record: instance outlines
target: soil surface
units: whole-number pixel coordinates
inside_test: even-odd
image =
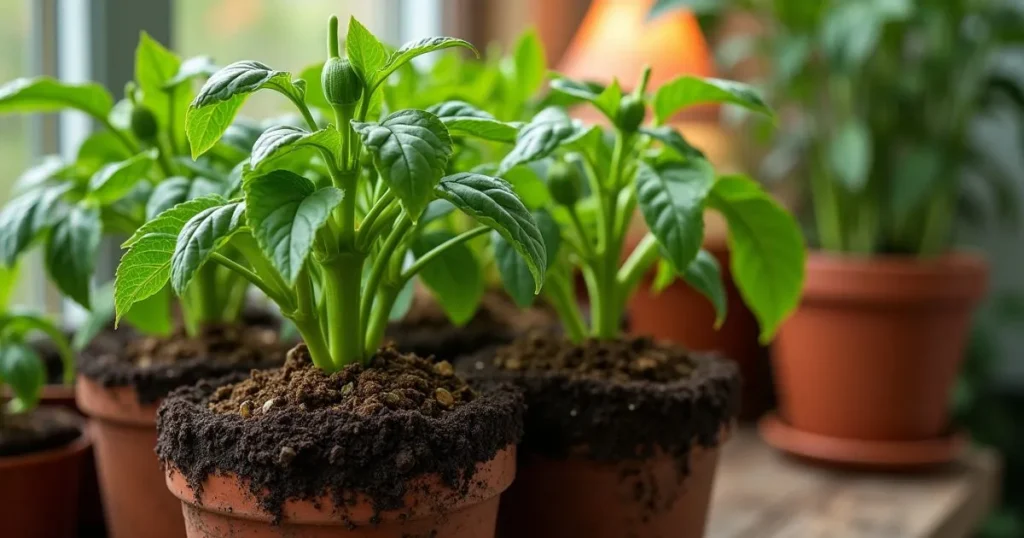
[[[81,418],[66,410],[50,408],[38,408],[27,413],[19,414],[6,414],[0,418],[0,457],[9,457],[55,449],[69,444],[80,436],[83,425]]]
[[[613,341],[586,340],[581,346],[552,335],[531,334],[489,356],[481,355],[479,360],[465,362],[459,367],[475,382],[513,382],[524,392],[526,400],[525,434],[520,453],[556,458],[579,456],[606,462],[639,461],[661,450],[675,458],[680,473],[687,473],[689,453],[694,442],[705,447],[717,446],[722,429],[731,423],[739,409],[739,373],[734,363],[710,355],[692,354],[681,348],[643,338],[625,338]]]
[[[529,331],[550,328],[554,331],[558,324],[557,316],[551,309],[541,304],[527,309],[520,309],[505,294],[493,291],[486,292],[477,313],[467,324],[461,327],[452,324],[438,304],[427,291],[418,288],[411,309],[402,320],[390,323],[385,336],[399,349],[426,358],[455,362],[460,358],[474,354],[484,349],[493,348],[511,343],[515,338]]]
[[[219,377],[229,373],[274,367],[282,364],[287,347],[278,340],[278,328],[267,325],[214,325],[206,327],[198,337],[191,338],[182,329],[167,337],[138,336],[129,331],[105,333],[84,352],[79,355],[78,372],[105,386],[133,386],[136,390],[141,404],[156,402],[178,386],[191,385],[201,379]]]
[[[439,476],[444,489],[425,493],[437,503],[453,503],[468,489],[477,464],[493,459],[498,451],[518,441],[522,433],[522,397],[508,386],[477,393],[454,374],[448,362],[435,363],[385,347],[367,366],[351,365],[329,375],[315,368],[302,344],[290,352],[283,368],[183,387],[166,399],[159,412],[157,453],[164,465],[179,470],[199,496],[204,480],[212,473],[233,473],[247,483],[266,511],[280,518],[283,502],[289,499],[315,499],[329,493],[338,505],[351,504],[359,493],[369,497],[377,511],[401,509],[411,479],[427,475]]]

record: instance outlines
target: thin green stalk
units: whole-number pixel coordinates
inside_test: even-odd
[[[584,255],[588,258],[592,260],[596,258],[596,254],[592,244],[591,239],[586,232],[586,230],[581,221],[574,205],[567,207],[571,223],[574,231],[580,239],[579,245]]]
[[[179,86],[174,86],[168,93],[168,120],[167,131],[169,147],[172,155],[179,155],[177,144],[175,128],[176,123],[175,98],[177,91],[179,91]]]
[[[643,277],[659,259],[659,250],[657,241],[653,234],[647,233],[619,270],[616,276],[616,290],[615,297],[617,310],[621,310],[622,306],[639,283]]]
[[[617,307],[615,277],[621,254],[621,246],[615,241],[619,185],[626,138],[621,132],[616,132],[615,145],[613,151],[608,184],[612,186],[612,191],[601,191],[599,199],[604,215],[603,248],[598,252],[602,266],[598,275],[600,284],[598,292],[602,300],[595,304],[593,335],[599,338],[612,339],[619,333],[620,313]]]
[[[369,228],[364,226],[360,228],[356,243],[356,249],[361,252],[368,252],[372,247],[374,241],[385,233],[385,230],[393,226],[395,222],[402,214],[402,209],[400,205],[396,203],[389,206],[372,224]]]
[[[397,246],[402,240],[407,231],[412,227],[412,223],[408,216],[403,211],[392,231],[387,237],[381,249],[381,253],[375,261],[366,283],[365,290],[359,310],[362,320],[369,320],[377,290],[380,286],[391,256],[397,256],[401,254],[396,251]]]
[[[334,372],[339,369],[332,360],[331,353],[321,331],[320,324],[316,318],[291,318],[309,351],[311,358],[315,366],[328,373]]]
[[[585,155],[581,160],[587,180],[593,195],[600,200],[604,192],[604,187],[601,183],[593,164]],[[597,228],[598,232],[597,245],[597,252],[604,252],[606,241],[604,236],[606,228],[605,223],[606,216],[603,211],[598,211],[596,216],[597,218]]]
[[[810,189],[818,234],[818,238],[822,248],[826,250],[840,252],[844,250],[844,244],[837,197],[830,179],[820,165],[810,173]]]
[[[488,227],[480,226],[460,234],[442,243],[417,259],[415,262],[402,272],[399,280],[403,283],[411,278],[423,268],[446,250],[456,245],[470,240],[489,231]]]
[[[376,221],[384,211],[393,206],[396,199],[390,190],[386,190],[377,200],[366,214],[361,223],[359,229],[361,233],[357,239],[357,244],[362,244],[365,240],[363,231],[368,232]]]
[[[952,217],[953,213],[950,200],[945,190],[938,192],[930,202],[925,216],[924,225],[918,252],[922,255],[929,256],[940,254],[946,248],[952,226]]]
[[[327,306],[328,339],[332,358],[337,367],[362,361],[367,357],[363,356],[361,339],[362,317],[360,308],[364,291],[361,286],[364,260],[363,255],[353,252],[345,252],[332,259],[324,265],[325,272],[323,276],[324,296]],[[369,287],[364,293],[370,294]]]
[[[259,275],[248,268],[229,258],[218,252],[211,253],[211,259],[227,269],[229,269],[242,276],[250,283],[258,288],[269,298],[280,305],[283,310],[289,310],[287,306],[290,302],[276,287],[269,284]]]
[[[578,302],[573,292],[571,283],[562,275],[552,275],[546,283],[544,289],[545,295],[563,323],[567,335],[572,342],[580,344],[586,336],[587,328],[579,308]]]
[[[370,357],[378,350],[383,340],[393,305],[401,288],[397,286],[383,285],[379,289],[371,310],[363,348],[365,356]]]

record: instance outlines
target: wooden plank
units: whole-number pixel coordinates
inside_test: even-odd
[[[717,478],[707,536],[716,538],[967,538],[992,508],[997,497],[1000,462],[995,452],[984,449],[972,449],[960,462],[941,469],[924,473],[872,473],[835,470],[809,464],[779,454],[763,444],[752,430],[741,428],[725,447]]]

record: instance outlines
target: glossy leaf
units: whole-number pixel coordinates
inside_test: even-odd
[[[38,187],[48,180],[62,177],[71,169],[73,165],[67,163],[58,155],[48,155],[41,158],[38,163],[26,169],[17,177],[12,188],[12,193],[23,193],[27,191]]]
[[[182,64],[180,58],[143,31],[136,49],[135,58],[135,79],[141,92],[141,103],[153,113],[157,120],[158,127],[165,132],[171,118],[170,114],[175,114],[175,140],[184,139],[184,127],[179,119],[182,112],[188,107],[190,92],[173,90],[167,91],[166,86],[177,74]]]
[[[181,177],[173,177],[162,181],[154,188],[147,201],[145,212],[148,221],[174,206],[186,201],[210,195],[220,195],[227,189],[226,185],[199,176],[193,179]]]
[[[498,176],[502,175],[515,166],[543,158],[549,155],[561,144],[581,134],[581,130],[560,108],[549,107],[543,110],[532,119],[530,123],[523,127],[518,134],[515,145],[502,161],[498,170]]]
[[[621,88],[617,79],[613,79],[612,84],[606,87],[602,87],[591,83],[581,82],[566,78],[557,78],[551,82],[551,89],[581,100],[592,103],[600,112],[613,121],[617,117],[619,105],[623,95]]]
[[[258,138],[252,148],[250,163],[252,174],[259,175],[274,169],[275,164],[295,152],[307,149],[319,149],[331,156],[339,154],[342,142],[341,135],[333,126],[313,132],[309,132],[303,129],[289,126],[276,126],[268,129]]]
[[[687,159],[703,159],[704,155],[700,150],[689,144],[678,130],[670,126],[661,126],[657,127],[640,127],[640,132],[660,142],[666,147],[672,150],[681,156]]]
[[[444,123],[452,137],[466,136],[501,142],[514,142],[518,132],[515,126],[497,120],[490,114],[478,109],[463,101],[447,101],[430,107],[426,110],[436,115]]]
[[[467,243],[459,243],[442,251],[421,269],[418,274],[421,281],[432,291],[441,307],[456,326],[462,326],[470,320],[476,312],[484,293],[484,281],[479,263]],[[415,256],[419,258],[455,236],[450,231],[436,231],[423,234],[413,242],[412,249]]]
[[[353,17],[349,22],[345,43],[345,48],[347,57],[364,82],[371,81],[376,74],[388,61],[388,54],[384,45],[367,29]]]
[[[42,393],[42,389],[46,382],[46,369],[41,359],[31,347],[21,342],[5,342],[0,345],[0,381],[10,387],[14,397],[8,404],[8,409],[15,413],[29,410],[35,407],[38,403]]]
[[[528,307],[533,302],[536,291],[536,286],[534,278],[525,260],[507,240],[495,231],[492,238],[495,260],[503,286],[515,303],[523,308]],[[533,216],[544,242],[546,259],[552,264],[556,260],[561,243],[560,226],[547,211],[535,211]]]
[[[92,176],[89,181],[89,197],[101,203],[109,203],[121,199],[131,191],[139,181],[145,180],[148,172],[156,159],[155,149],[138,154],[128,160],[109,164],[103,167]]]
[[[131,248],[142,238],[147,235],[155,234],[169,235],[176,238],[186,222],[200,212],[209,208],[224,205],[227,201],[219,196],[213,195],[203,197],[177,204],[170,208],[160,213],[155,217],[148,220],[126,241],[120,246],[126,249]]]
[[[183,295],[191,282],[196,272],[200,270],[210,258],[211,254],[229,240],[232,235],[246,225],[246,211],[244,202],[234,202],[224,205],[205,209],[187,221],[178,235],[171,261],[171,272],[170,279],[172,287],[179,296]]]
[[[96,83],[76,84],[65,84],[49,77],[36,77],[34,78],[19,78],[0,86],[0,114],[15,113],[54,112],[70,108],[82,111],[98,119],[105,120],[113,107],[113,99],[104,87]]]
[[[719,103],[732,104],[773,117],[773,113],[760,96],[752,87],[738,82],[709,78],[701,78],[687,75],[679,77],[661,86],[655,93],[653,105],[655,115],[659,122],[665,122],[684,109],[698,104]]]
[[[57,200],[70,188],[70,183],[32,190],[7,203],[0,211],[0,265],[7,267],[13,266],[17,259],[37,236],[42,229],[50,224],[53,218],[52,209]]]
[[[703,241],[704,233],[703,213],[708,195],[715,181],[714,170],[706,161],[694,159],[685,163],[668,163],[657,168],[643,162],[639,163],[636,175],[636,188],[638,205],[647,225],[675,267],[688,267],[697,254]]]
[[[115,324],[131,310],[135,304],[153,296],[166,288],[171,269],[171,259],[176,245],[176,235],[169,233],[147,233],[133,242],[130,249],[123,256],[117,270],[115,280]]]
[[[727,296],[724,283],[722,279],[720,266],[718,260],[708,251],[701,249],[693,260],[682,274],[683,279],[691,286],[707,298],[712,304],[716,312],[715,329],[719,328],[725,320],[727,313]]]
[[[367,83],[368,88],[375,88],[396,70],[416,57],[428,53],[449,48],[459,47],[467,49],[479,56],[477,49],[470,43],[461,39],[449,37],[429,37],[407,43],[389,56],[385,62]]]
[[[46,245],[45,261],[48,273],[61,292],[88,309],[90,305],[91,280],[101,237],[101,225],[99,209],[78,205],[71,207],[66,216],[55,224]]]
[[[320,62],[308,66],[301,71],[299,78],[304,81],[306,85],[305,98],[307,104],[326,112],[332,110],[331,106],[327,100],[322,88],[321,76],[324,62]]]

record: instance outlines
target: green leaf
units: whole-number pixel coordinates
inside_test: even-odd
[[[73,166],[67,163],[58,155],[49,155],[43,157],[38,164],[30,167],[22,172],[14,182],[11,193],[23,193],[38,187],[51,179],[63,177]]]
[[[367,29],[352,16],[349,22],[345,43],[346,54],[349,60],[364,82],[372,81],[374,77],[388,61],[388,55],[385,46]]]
[[[79,146],[74,165],[74,174],[90,175],[94,174],[104,165],[118,161],[122,161],[133,157],[132,153],[127,150],[119,138],[112,132],[108,130],[94,132]]]
[[[14,397],[8,404],[8,408],[13,412],[18,413],[33,409],[38,403],[42,393],[42,389],[46,382],[46,372],[44,364],[38,355],[29,346],[19,342],[4,342],[0,347],[0,381],[10,386]]]
[[[444,123],[452,137],[466,136],[475,137],[487,140],[510,143],[515,141],[518,131],[515,126],[497,120],[490,114],[478,109],[463,101],[454,100],[440,103],[429,107],[427,111],[433,113]]]
[[[156,150],[149,150],[124,161],[109,164],[103,167],[92,176],[89,181],[89,192],[88,197],[102,204],[106,204],[119,200],[128,194],[140,180],[146,179],[146,175],[156,158]]]
[[[709,78],[701,78],[687,75],[679,77],[660,87],[655,94],[653,108],[658,121],[664,123],[681,110],[694,105],[709,103],[727,103],[739,106],[774,118],[774,114],[754,89],[748,85],[732,81]]]
[[[480,265],[469,246],[463,242],[447,248],[422,267],[418,274],[420,279],[434,294],[441,307],[455,326],[462,326],[470,320],[476,312],[484,293],[484,282]],[[445,242],[454,238],[455,234],[448,231],[437,231],[423,234],[413,242],[412,250],[418,259]]]
[[[176,72],[163,86],[163,90],[169,90],[189,81],[199,78],[210,78],[218,69],[209,56],[196,56],[187,59],[182,62]]]
[[[492,238],[495,260],[503,285],[516,304],[522,308],[526,308],[532,304],[536,291],[535,281],[527,263],[510,242],[506,241],[500,234],[494,232]],[[557,257],[561,242],[560,227],[551,215],[545,211],[535,211],[533,216],[544,242],[546,259],[552,264]]]
[[[636,188],[638,205],[646,223],[675,267],[688,267],[697,254],[703,241],[704,233],[703,214],[707,197],[715,181],[714,170],[706,161],[693,159],[684,163],[671,162],[656,168],[644,162],[640,161],[636,175]]]
[[[678,272],[672,264],[667,258],[662,258],[658,260],[656,273],[651,285],[651,289],[654,294],[659,294],[674,282],[678,274]]]
[[[545,80],[547,68],[547,62],[544,47],[535,28],[531,28],[522,34],[515,46],[513,55],[515,70],[515,88],[521,101],[526,102],[539,92]]]
[[[709,197],[709,206],[722,214],[727,221],[729,230],[728,241],[731,254],[731,272],[742,297],[758,319],[761,327],[760,341],[765,344],[772,339],[781,324],[796,307],[799,301],[804,277],[806,253],[803,237],[796,221],[752,180],[741,176],[723,176],[716,181]]]
[[[202,211],[211,207],[220,206],[226,203],[225,199],[216,195],[211,195],[177,204],[148,220],[126,241],[120,246],[125,249],[129,249],[146,235],[153,234],[161,234],[176,237],[187,221]]]
[[[534,292],[538,292],[543,284],[547,263],[544,240],[531,214],[515,194],[510,185],[501,179],[473,173],[459,173],[444,178],[435,189],[438,196],[451,202],[454,206],[483,224],[494,229],[523,257],[535,282]]]
[[[854,193],[860,193],[867,183],[872,162],[871,134],[863,121],[853,119],[843,124],[829,145],[828,152],[830,165],[833,172],[845,187]]]
[[[715,328],[720,328],[727,315],[727,296],[721,273],[719,262],[712,254],[705,250],[701,249],[682,275],[685,281],[691,286],[711,301],[716,313]]]
[[[308,105],[318,108],[326,112],[332,111],[332,107],[327,100],[322,88],[321,76],[324,62],[320,62],[308,66],[301,71],[299,78],[305,82],[306,86],[305,98]]]
[[[531,209],[538,209],[546,206],[551,200],[551,195],[547,186],[534,169],[528,166],[522,165],[513,168],[506,172],[503,177],[512,187],[514,191],[527,207]]]
[[[612,84],[606,87],[591,83],[577,81],[563,77],[554,79],[551,83],[552,90],[592,103],[602,113],[611,120],[615,121],[623,94],[618,80],[613,78]]]
[[[97,208],[76,205],[71,207],[66,216],[55,224],[46,246],[45,263],[51,278],[61,291],[87,309],[90,305],[90,296],[91,280],[101,237],[101,226],[100,213]]]
[[[517,137],[515,145],[502,161],[498,170],[498,175],[502,175],[515,166],[543,158],[549,155],[561,144],[581,134],[581,130],[566,114],[561,108],[549,107],[540,112],[525,126],[521,129]]]
[[[701,151],[688,143],[679,131],[673,127],[665,125],[657,127],[641,127],[638,131],[660,142],[666,147],[672,150],[681,156],[687,159],[704,159],[705,157]]]
[[[0,312],[8,310],[10,305],[10,301],[17,283],[19,270],[17,264],[9,268],[0,266]]]
[[[888,182],[890,190],[889,197],[891,210],[896,225],[900,227],[909,223],[917,210],[923,205],[934,188],[939,185],[943,176],[944,159],[935,146],[927,145],[919,145],[912,148],[898,160],[892,181]]]
[[[53,219],[52,209],[58,200],[73,185],[69,184],[60,184],[30,191],[9,202],[0,212],[0,266],[11,267],[42,229],[50,225]]]
[[[171,261],[171,286],[179,296],[184,294],[194,276],[210,258],[211,254],[228,241],[233,234],[246,225],[246,211],[244,202],[233,202],[226,205],[208,208],[197,214],[189,220],[178,234],[175,248]]]
[[[433,190],[443,175],[452,151],[452,141],[443,123],[434,114],[419,110],[404,110],[389,115],[380,124],[353,122],[353,128],[360,134],[364,145],[372,155],[375,166],[381,178],[395,194],[415,223],[426,206],[434,197]]]
[[[470,50],[479,58],[479,53],[475,47],[465,40],[449,37],[430,37],[407,43],[390,55],[384,64],[376,71],[371,79],[366,79],[368,88],[373,89],[386,80],[388,76],[415,57],[431,52],[449,48],[460,47]]]
[[[104,87],[96,83],[76,84],[65,84],[49,77],[18,78],[0,87],[0,114],[9,113],[21,113],[54,112],[70,108],[82,111],[96,118],[104,121],[113,107],[113,99]]]
[[[133,242],[130,249],[123,256],[116,272],[114,297],[116,314],[115,325],[132,309],[134,305],[155,295],[165,289],[171,272],[171,259],[176,245],[176,235],[168,233],[148,233]]]
[[[298,85],[293,82],[289,73],[273,70],[261,63],[252,61],[240,61],[229,65],[221,69],[208,79],[188,108],[185,121],[187,137],[191,144],[191,154],[194,159],[211,149],[232,123],[239,109],[250,94],[264,88],[272,89],[298,101],[303,101],[304,85]]]
[[[146,219],[151,220],[160,214],[174,206],[186,201],[211,195],[220,195],[227,189],[226,185],[200,176],[193,179],[181,177],[174,177],[161,181],[154,189],[150,195],[146,205]]]
[[[252,148],[252,153],[250,158],[251,174],[259,175],[269,171],[284,158],[298,151],[306,149],[318,149],[332,156],[340,154],[342,141],[341,134],[333,126],[313,132],[290,126],[276,126],[268,129],[258,138]]]
[[[174,328],[174,320],[171,309],[172,301],[172,294],[169,286],[165,285],[160,291],[145,299],[137,302],[124,314],[123,319],[129,323],[134,329],[146,335],[169,336]],[[111,290],[108,301],[110,305],[104,328],[114,319],[113,290]]]
[[[409,279],[398,292],[392,306],[392,309],[389,314],[389,321],[398,321],[405,317],[405,316],[411,308],[413,302],[415,289],[415,279]]]
[[[310,252],[317,232],[324,225],[334,209],[342,201],[342,192],[333,186],[317,190],[308,179],[288,171],[277,170],[267,174],[249,179],[244,185],[248,219],[253,235],[262,251],[290,285],[295,283]]]
[[[180,58],[143,31],[136,49],[135,58],[135,80],[142,92],[141,102],[153,113],[161,130],[166,130],[172,112],[178,117],[187,106],[190,92],[182,91],[166,91],[166,85],[178,72],[182,64]],[[182,138],[185,132],[179,120],[176,126],[175,140]]]

